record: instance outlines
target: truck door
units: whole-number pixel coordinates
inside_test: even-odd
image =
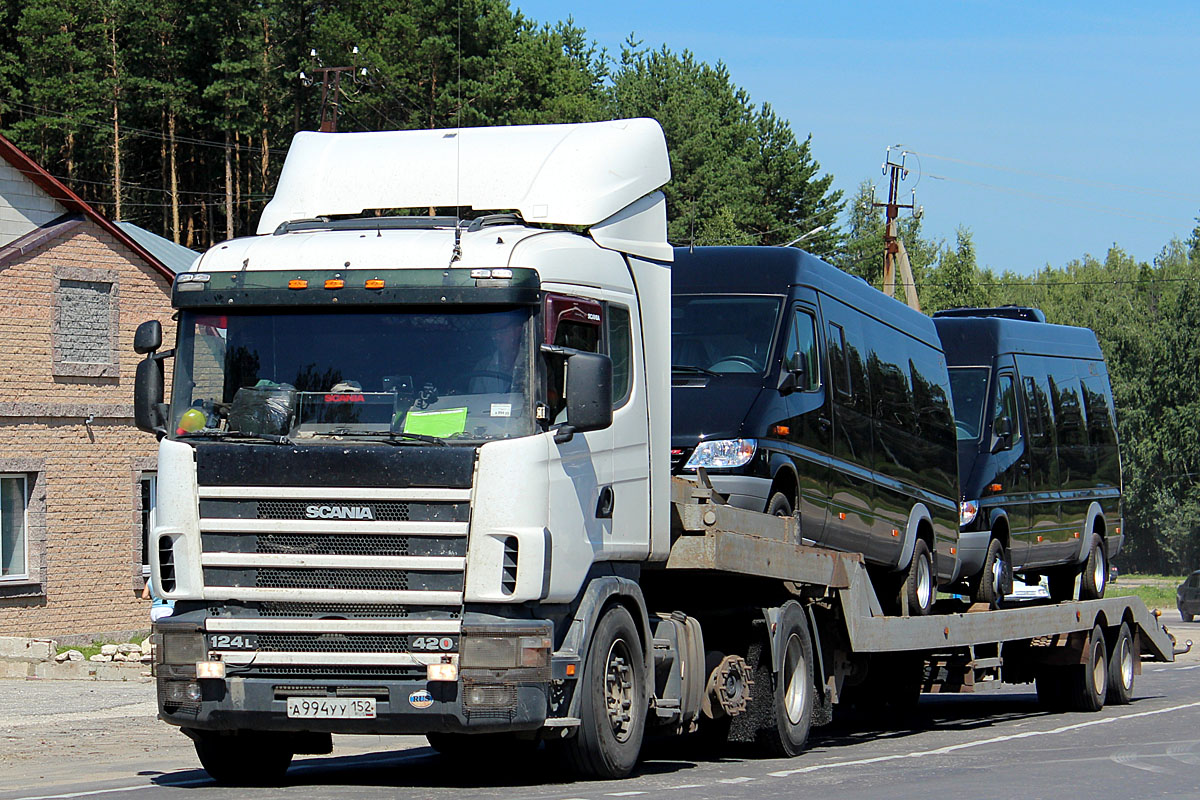
[[[1031,463],[1025,427],[1018,399],[1017,379],[1012,366],[1006,366],[998,371],[994,385],[990,439],[993,469],[991,482],[983,488],[989,506],[997,506],[1006,512],[1011,536],[1011,557],[1015,563],[1023,563],[1027,553],[1030,524],[1030,505],[1029,486]]]
[[[781,436],[788,446],[788,456],[796,472],[798,484],[798,508],[802,537],[818,542],[823,540],[829,509],[829,466],[833,429],[830,391],[829,361],[822,334],[814,291],[797,291],[799,301],[793,306],[780,367],[780,385],[785,394],[788,417],[787,432]]]
[[[610,426],[606,429],[575,434],[569,441],[562,443],[550,441],[548,522],[553,536],[575,536],[570,532],[581,531],[592,548],[592,559],[610,549],[613,527],[612,513],[614,428]],[[601,352],[604,338],[602,305],[597,299],[551,294],[544,301],[544,326],[547,343],[589,352]],[[551,355],[548,359],[548,412],[554,425],[565,422],[565,403],[562,398],[564,375],[562,361]]]

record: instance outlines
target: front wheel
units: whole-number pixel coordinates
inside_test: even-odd
[[[229,733],[193,729],[184,731],[193,741],[198,758],[209,776],[219,784],[233,786],[276,786],[282,782],[294,755],[283,735],[268,733],[244,731]]]
[[[1099,599],[1103,597],[1106,588],[1108,576],[1108,567],[1103,541],[1100,536],[1093,534],[1090,551],[1081,576],[1080,585],[1080,600]]]
[[[997,539],[991,539],[986,553],[981,574],[972,588],[972,601],[976,603],[984,603],[994,607],[998,605],[1004,598],[1003,588],[1006,566],[1009,562],[1006,547]]]
[[[643,651],[636,625],[627,609],[613,605],[601,618],[595,630],[578,691],[583,693],[580,699],[580,724],[576,736],[558,743],[575,772],[602,779],[616,779],[628,776],[636,765],[644,733],[647,705]]]
[[[1182,622],[1188,623],[1193,622],[1194,614],[1190,613],[1184,611],[1182,607],[1179,607],[1179,611]]]
[[[783,492],[775,492],[770,498],[766,508],[766,513],[774,516],[787,517],[793,516],[793,507],[789,498]]]
[[[907,597],[908,615],[913,616],[924,616],[930,614],[936,594],[936,580],[932,556],[927,543],[922,539],[918,539],[915,544],[906,579],[901,587],[902,597]]]

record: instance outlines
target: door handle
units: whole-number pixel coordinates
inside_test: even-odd
[[[603,486],[600,491],[595,514],[597,519],[611,519],[615,502],[615,498],[613,490],[611,486]]]
[[[822,431],[828,431],[832,424],[831,420],[823,416],[818,418],[818,425]]]
[[[1030,462],[1024,461],[1018,463],[1018,468],[1021,472],[1026,473],[1030,472],[1031,468]]]

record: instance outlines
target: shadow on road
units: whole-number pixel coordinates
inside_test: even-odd
[[[485,752],[445,756],[426,746],[411,749],[345,756],[308,757],[293,762],[284,786],[346,786],[442,789],[504,789],[588,783],[567,771],[561,761],[543,747],[525,757],[488,760]],[[1092,715],[1048,712],[1040,706],[1033,692],[997,695],[953,696],[924,695],[920,703],[907,713],[868,714],[855,709],[837,716],[832,724],[813,731],[806,752],[792,761],[832,756],[862,744],[899,741],[931,730],[964,734],[983,732],[1011,722],[1048,717],[1062,718],[1063,725]],[[714,744],[694,736],[647,740],[634,777],[678,774],[708,764],[730,764],[769,759],[751,743]],[[174,788],[199,788],[214,785],[202,769],[155,775],[154,784]],[[1134,704],[1154,698],[1141,697]]]

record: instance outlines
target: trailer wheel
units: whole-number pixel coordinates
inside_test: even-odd
[[[1112,651],[1109,655],[1106,704],[1121,705],[1129,704],[1132,700],[1135,677],[1135,657],[1133,638],[1127,623],[1122,622],[1112,646]]]
[[[621,606],[612,606],[601,618],[595,630],[582,678],[577,689],[583,693],[580,699],[580,725],[576,736],[557,743],[571,766],[578,773],[602,779],[624,778],[631,773],[637,761],[644,733],[647,707],[643,652],[637,628],[629,612]]]
[[[1089,639],[1082,664],[1067,668],[1067,691],[1070,709],[1093,712],[1103,709],[1107,692],[1109,667],[1105,640],[1101,626],[1097,624],[1094,628]]]
[[[977,581],[972,584],[972,600],[976,603],[984,603],[994,607],[1005,598],[1002,589],[1005,568],[1008,561],[1008,552],[1000,540],[993,538],[989,543],[982,569]]]
[[[1063,710],[1066,706],[1064,695],[1064,667],[1042,667],[1035,674],[1035,683],[1038,702],[1045,709],[1049,711],[1056,711]]]
[[[789,603],[783,607],[778,621],[779,671],[771,675],[774,687],[771,720],[761,727],[757,739],[771,755],[790,757],[803,752],[811,727],[815,697],[813,647],[804,612],[797,603]]]
[[[907,573],[901,591],[907,593],[908,612],[910,616],[924,616],[930,614],[936,595],[936,579],[931,552],[924,539],[917,539]]]
[[[231,733],[190,729],[185,729],[185,733],[192,738],[198,758],[208,775],[219,784],[233,786],[276,786],[282,783],[293,756],[284,736],[270,733],[242,731]]]
[[[1080,583],[1080,600],[1086,600],[1099,599],[1103,597],[1107,583],[1108,575],[1108,566],[1104,550],[1103,539],[1093,533],[1090,552],[1084,566]]]

